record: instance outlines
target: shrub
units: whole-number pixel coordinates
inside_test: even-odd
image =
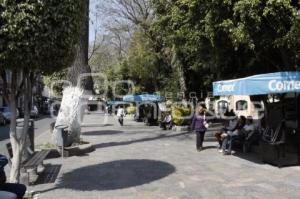
[[[184,107],[180,107],[176,106],[178,107],[172,107],[172,111],[171,113],[173,120],[173,124],[180,126],[186,125],[188,124],[190,119],[189,117],[191,114],[191,109],[189,108]]]
[[[126,108],[127,115],[128,114],[135,114],[136,112],[136,107],[134,106],[130,106]]]

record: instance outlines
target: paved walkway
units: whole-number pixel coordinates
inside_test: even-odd
[[[149,127],[135,122],[130,118],[126,118],[125,126],[121,128],[113,117],[109,117],[104,126],[104,115],[88,115],[84,120],[93,123],[102,123],[103,125],[92,125],[83,128],[83,139],[95,145],[96,150],[83,156],[77,157],[49,159],[46,163],[57,165],[62,164],[61,170],[55,183],[33,186],[29,189],[40,191],[39,198],[46,199],[86,198],[91,199],[170,199],[231,198],[300,198],[300,167],[287,167],[280,169],[266,164],[262,164],[254,154],[225,156],[218,153],[215,147],[216,143],[212,142],[206,142],[204,151],[199,152],[195,151],[194,135],[184,132],[162,131],[157,127]],[[49,141],[49,135],[44,134],[44,138],[39,137],[39,142]]]

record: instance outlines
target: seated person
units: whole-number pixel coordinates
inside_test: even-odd
[[[17,196],[18,199],[22,199],[26,191],[26,186],[22,184],[12,183],[7,183],[6,180],[7,180],[6,177],[4,170],[5,165],[9,162],[8,161],[6,157],[4,155],[0,154],[0,191],[8,192],[13,193],[13,194],[10,194],[10,197],[14,194]],[[8,194],[5,195],[7,195],[9,196]]]
[[[250,149],[249,148],[251,145],[255,140],[254,136],[255,132],[255,126],[254,126],[252,117],[248,116],[250,117],[247,117],[246,124],[243,129],[243,132],[242,132],[244,136],[245,140],[245,142],[243,146],[243,151],[246,152]]]
[[[252,133],[253,135],[255,128],[255,127],[253,123],[253,120],[251,116],[248,116],[246,120],[246,123],[242,130],[242,132],[241,132],[245,138],[247,138],[251,136]]]
[[[233,112],[233,110],[226,115],[226,116],[230,117],[227,119],[230,119],[229,122],[228,126],[227,126],[221,130],[222,131],[216,133],[215,136],[217,139],[219,143],[219,148],[220,150],[222,146],[222,142],[224,138],[228,131],[234,131],[237,126],[238,122],[238,118]]]
[[[240,133],[244,126],[245,126],[246,118],[244,116],[240,116],[238,123],[235,129],[231,131],[227,131],[227,132],[222,134],[221,137],[224,139],[222,145],[222,149],[219,151],[225,154],[231,154],[232,143],[234,139],[235,139],[241,135]]]
[[[167,113],[164,117],[163,121],[161,122],[161,126],[164,130],[171,129],[172,127],[172,117],[170,113]]]

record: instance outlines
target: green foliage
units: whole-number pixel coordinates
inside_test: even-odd
[[[160,53],[155,51],[153,44],[141,31],[137,31],[134,35],[129,47],[128,57],[126,61],[123,65],[123,67],[127,71],[121,71],[129,75],[124,78],[133,80],[136,84],[140,86],[142,92],[154,92],[159,90],[159,88],[164,87],[165,82],[164,82],[170,72],[166,67],[165,63],[162,62]]]
[[[81,24],[84,13],[80,11],[85,6],[84,1],[68,0],[49,0],[45,1],[37,0],[23,0],[19,1],[11,0],[0,0],[0,64],[8,68],[21,68],[36,69],[41,71],[50,73],[58,69],[64,68],[71,64],[74,58],[74,49],[79,37]]]
[[[300,7],[299,0],[171,0],[148,0],[152,2],[154,19],[150,22],[140,26],[136,26],[131,38],[130,44],[122,58],[112,60],[110,54],[104,49],[99,56],[102,64],[106,65],[105,72],[111,81],[123,79],[133,80],[138,92],[150,92],[159,91],[163,93],[171,92],[177,93],[182,85],[182,79],[186,82],[189,91],[194,91],[198,93],[211,90],[212,82],[217,80],[237,78],[255,74],[279,71],[295,70],[299,69],[300,59]],[[119,88],[124,93],[126,88]]]
[[[65,80],[66,78],[67,73],[67,69],[64,69],[60,71],[57,71],[51,74],[52,75],[47,75],[43,76],[43,80],[45,84],[48,88],[53,89],[52,92],[54,92],[53,94],[57,96],[62,96],[63,87],[65,82],[59,82],[60,80]],[[58,82],[60,83],[54,83],[57,82]]]
[[[294,70],[299,68],[300,39],[298,39],[300,34],[299,21],[300,20],[299,13],[300,6],[298,1],[258,0],[212,0],[208,1],[200,0],[152,0],[155,10],[157,20],[151,29],[160,34],[163,39],[165,47],[177,53],[179,59],[183,66],[190,91],[196,90],[202,87],[209,89],[212,81],[223,79],[232,78],[266,72],[271,72],[281,70]]]
[[[136,112],[136,107],[132,105],[130,105],[130,106],[126,108],[126,112],[129,114],[135,114]]]
[[[186,107],[177,106],[173,106],[171,112],[172,117],[173,121],[173,125],[174,124],[178,126],[180,126],[187,125],[189,121],[189,117],[191,114],[191,109]]]

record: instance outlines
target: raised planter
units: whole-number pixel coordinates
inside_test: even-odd
[[[175,126],[174,125],[173,130],[177,132],[182,132],[189,131],[189,126]]]
[[[67,147],[64,148],[64,157],[68,157],[72,156],[81,155],[92,152],[95,150],[94,146],[88,142],[85,142],[83,141],[78,145]]]

